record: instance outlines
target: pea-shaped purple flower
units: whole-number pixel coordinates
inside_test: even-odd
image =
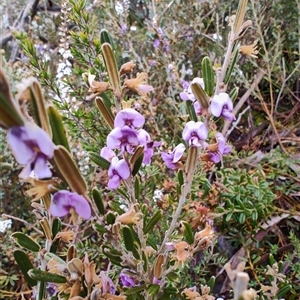
[[[16,126],[9,129],[7,138],[12,151],[17,161],[21,165],[25,165],[25,167],[20,174],[19,177],[23,179],[30,177],[30,174],[33,170],[35,174],[39,179],[47,178],[53,176],[47,164],[47,160],[52,158],[54,153],[54,145],[51,139],[47,133],[42,129],[36,125],[32,123],[28,123],[23,126]]]
[[[215,117],[219,117],[221,116],[226,120],[230,121],[235,120],[235,116],[232,112],[233,108],[233,104],[231,99],[227,93],[218,93],[220,94],[214,96],[212,99],[210,107],[211,112]]]
[[[180,168],[180,164],[179,161],[181,158],[186,148],[184,144],[182,143],[181,143],[175,147],[173,151],[168,153],[167,152],[163,152],[162,151],[161,156],[167,167],[173,170],[176,170]]]
[[[205,124],[202,122],[189,121],[185,126],[184,130],[182,135],[184,140],[188,142],[189,146],[194,146],[198,147],[207,145],[203,142],[207,139],[208,135],[208,130]]]
[[[119,160],[117,157],[113,157],[111,161],[111,164],[108,170],[108,175],[110,179],[108,183],[108,188],[113,189],[117,189],[120,184],[122,179],[125,180],[129,178],[130,174],[130,169],[127,163],[124,159]]]
[[[131,128],[139,129],[140,128],[144,125],[145,121],[145,119],[140,113],[135,110],[131,108],[127,108],[122,110],[116,115],[114,123],[114,127],[121,127],[128,126]]]
[[[78,215],[85,219],[89,219],[91,216],[91,209],[89,204],[87,200],[82,196],[74,192],[70,192],[65,190],[62,190],[54,194],[50,207],[50,212],[53,216],[58,217],[62,217],[68,214],[71,208],[72,209],[73,208]]]

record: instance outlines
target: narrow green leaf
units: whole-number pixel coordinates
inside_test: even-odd
[[[138,199],[139,199],[140,193],[140,188],[139,179],[137,178],[135,179],[134,188],[135,198]]]
[[[111,36],[107,30],[106,29],[102,29],[100,32],[100,38],[101,44],[105,43],[109,43],[113,48],[113,42]]]
[[[110,166],[110,162],[104,158],[102,157],[98,154],[94,152],[89,152],[88,154],[91,160],[95,163],[102,168],[106,170],[108,170]]]
[[[124,226],[122,229],[123,233],[123,236],[125,247],[128,251],[132,251],[134,247],[134,238],[130,228],[128,226]]]
[[[225,76],[224,81],[225,84],[229,84],[228,83],[231,77],[231,75],[237,61],[239,53],[239,45],[237,42],[234,47],[232,57]]]
[[[60,219],[56,218],[57,219],[54,219],[52,226],[52,236],[54,239],[58,232],[60,232],[62,228],[62,225]],[[56,239],[52,244],[49,252],[56,253],[60,241],[60,239]]]
[[[142,164],[144,156],[143,152],[139,157],[135,160],[132,172],[132,176],[134,177],[138,172]]]
[[[105,209],[104,204],[100,191],[96,188],[95,187],[92,191],[92,196],[95,203],[100,214],[103,215],[105,214]]]
[[[46,282],[39,281],[37,291],[37,295],[36,299],[38,300],[42,300],[45,299],[46,286]]]
[[[236,87],[234,88],[230,91],[229,96],[231,99],[233,103],[236,99],[238,95],[239,89],[239,87]]]
[[[198,118],[197,120],[197,116],[195,112],[195,109],[194,109],[192,101],[185,101],[186,103],[187,110],[190,118],[191,120],[197,122]]]
[[[66,283],[67,281],[68,280],[64,277],[60,275],[44,271],[43,271],[39,269],[32,269],[28,271],[28,275],[33,279],[44,282],[62,283]]]
[[[191,227],[190,224],[184,221],[182,223],[184,227],[184,235],[188,243],[191,245],[194,243],[194,235]]]
[[[211,61],[209,57],[204,57],[201,64],[202,70],[202,74],[204,82],[205,91],[209,97],[213,96],[214,92],[215,84],[214,72]]]
[[[178,181],[181,187],[184,183],[183,171],[181,170],[179,170],[177,174]]]
[[[64,146],[70,153],[70,149],[66,134],[66,131],[62,122],[62,120],[61,116],[55,107],[51,106],[47,108],[49,119],[52,132],[52,136],[53,142],[56,145],[60,145]]]
[[[156,284],[151,284],[147,286],[147,293],[151,296],[153,296],[157,294],[160,288],[160,285]]]
[[[161,210],[157,210],[153,215],[152,217],[144,228],[144,233],[146,234],[150,232],[162,217],[162,214]]]
[[[216,277],[215,276],[211,276],[211,277],[206,283],[207,286],[210,287],[210,291],[212,291],[215,285],[215,281]]]
[[[24,120],[19,108],[14,101],[12,97],[9,84],[7,78],[4,73],[2,68],[0,68],[0,125],[4,127],[5,128],[9,128],[15,126],[19,126],[24,125]]]
[[[26,253],[21,250],[15,250],[13,253],[15,259],[25,279],[29,286],[33,286],[37,285],[37,280],[32,279],[27,273],[29,270],[33,268],[33,266],[31,262]]]
[[[19,245],[31,251],[36,252],[40,251],[41,247],[34,241],[29,237],[23,233],[21,232],[16,232],[12,234],[11,237],[14,238]]]

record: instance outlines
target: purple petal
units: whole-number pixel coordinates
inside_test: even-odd
[[[192,81],[192,83],[197,83],[201,86],[203,90],[205,89],[204,82],[203,78],[195,77]]]
[[[70,196],[70,203],[78,215],[85,219],[90,219],[91,215],[91,208],[87,200],[82,196],[76,193],[70,193],[69,198]]]
[[[116,174],[117,175],[113,175],[110,179],[108,183],[108,188],[113,189],[115,189],[119,187],[121,180],[120,176]]]
[[[54,216],[58,217],[62,217],[68,214],[71,207],[70,204],[70,197],[69,199],[70,192],[68,191],[60,191],[56,193],[55,193],[52,199],[52,201],[50,207],[50,213]]]
[[[222,99],[217,95],[215,95],[212,99],[210,107],[211,113],[216,117],[220,117],[221,113],[222,113],[223,105]]]
[[[130,174],[130,170],[128,165],[126,161],[123,159],[122,159],[116,163],[115,169],[121,178],[125,180],[129,178]]]
[[[54,146],[51,139],[47,133],[44,130],[37,126],[31,123],[30,123],[26,125],[26,127],[27,135],[29,140],[34,141],[41,152],[47,156],[48,158],[52,158],[54,153]]]
[[[41,179],[46,178],[48,178],[52,176],[52,173],[49,168],[47,164],[47,160],[45,156],[43,154],[39,154],[36,159],[34,165],[34,171],[37,177]]]
[[[11,128],[8,132],[8,137],[7,135],[8,142],[10,146],[14,156],[19,164],[24,165],[31,163],[34,159],[36,155],[36,152],[24,142],[24,138],[25,140],[27,139],[27,135],[25,127],[16,126]]]
[[[231,111],[233,110],[233,104],[231,99],[227,93],[219,93],[220,98],[221,97],[223,104],[223,106],[226,105],[228,110]]]
[[[183,131],[182,136],[185,141],[188,141],[191,137],[191,135],[195,126],[195,122],[193,121],[189,121],[188,124],[187,122]]]
[[[144,146],[148,146],[147,145],[151,140],[151,138],[149,134],[146,130],[142,129],[141,128],[138,132],[138,139],[140,144]]]
[[[127,147],[128,145],[133,146],[137,146],[139,143],[138,139],[137,134],[134,130],[127,126],[126,126],[122,128],[117,127],[112,130],[107,137],[107,146],[112,149],[115,149],[123,147]]]
[[[206,126],[203,122],[196,122],[195,126],[195,130],[199,139],[203,141],[207,139],[208,135],[208,130]]]
[[[144,93],[153,92],[154,90],[153,86],[145,84],[140,84],[137,86],[137,90],[142,93]]]
[[[222,117],[223,116],[225,120],[232,121],[236,119],[233,113],[226,109],[223,109],[222,113]]]
[[[179,161],[183,154],[186,148],[184,144],[182,143],[181,143],[175,147],[173,151],[174,155],[172,161],[175,163]]]
[[[195,98],[193,99],[194,96],[192,94],[185,92],[181,92],[179,95],[181,99],[181,100],[185,101],[189,100],[191,101],[195,100]]]
[[[115,118],[114,125],[114,127],[123,127],[127,125],[127,126],[136,128],[140,128],[144,125],[145,121],[145,118],[139,113],[136,110],[129,108],[125,109],[124,109],[117,114]]]
[[[111,161],[113,157],[117,156],[116,155],[112,149],[108,147],[103,147],[105,148],[102,148],[100,152],[100,156],[101,156],[106,159],[106,160]]]
[[[31,163],[30,163],[26,165],[23,169],[19,175],[20,180],[21,179],[25,179],[29,178],[32,171],[33,171]]]

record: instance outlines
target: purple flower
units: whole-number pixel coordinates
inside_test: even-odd
[[[215,117],[219,117],[221,116],[225,119],[229,121],[235,120],[235,117],[232,112],[233,108],[233,104],[232,101],[227,93],[218,93],[220,94],[214,96],[212,99],[210,108],[211,112]]]
[[[100,152],[100,156],[101,156],[106,159],[106,160],[111,161],[113,157],[117,156],[116,155],[112,149],[108,147],[103,147]]]
[[[158,48],[160,44],[160,40],[159,39],[155,39],[153,43],[153,47],[156,48]]]
[[[100,274],[100,278],[102,285],[102,294],[104,295],[108,293],[114,295],[116,292],[116,288],[113,282],[109,276],[103,271],[101,271]]]
[[[107,138],[107,146],[112,149],[121,149],[121,154],[125,151],[130,152],[128,153],[133,153],[133,151],[132,147],[140,145],[139,144],[139,142],[137,132],[128,126],[124,126],[123,128],[118,127],[113,129],[108,135]]]
[[[179,94],[181,99],[184,101],[190,100],[191,101],[195,101],[196,99],[193,93],[192,94],[191,84],[194,83],[199,83],[203,90],[204,88],[204,82],[203,78],[195,77],[192,81],[188,88],[187,89],[183,89],[185,90]]]
[[[111,160],[111,164],[108,170],[108,175],[110,179],[108,183],[108,188],[113,189],[119,188],[118,187],[122,179],[124,180],[128,179],[130,175],[130,171],[129,167],[127,163],[124,159],[119,160],[116,156]]]
[[[58,217],[62,217],[68,214],[71,208],[73,208],[76,212],[80,216],[85,219],[89,219],[91,216],[91,209],[89,204],[87,200],[82,196],[74,192],[70,192],[65,190],[62,190],[54,194],[50,207],[50,212],[53,216]]]
[[[206,126],[203,122],[199,122],[189,121],[185,126],[185,127],[183,131],[183,139],[189,143],[189,146],[195,146],[197,147],[201,146],[205,146],[204,142],[207,138],[208,134],[208,130]]]
[[[181,158],[186,148],[184,144],[182,143],[181,143],[175,147],[173,151],[168,153],[167,152],[163,152],[162,151],[161,156],[167,167],[173,170],[177,170],[179,167],[180,166],[179,161]]]
[[[150,164],[152,156],[153,156],[154,152],[153,148],[155,147],[159,147],[161,144],[161,142],[152,142],[149,134],[146,130],[142,129],[141,128],[138,132],[138,137],[140,145],[143,145],[144,147],[144,154],[143,163],[147,165]]]
[[[131,108],[127,108],[122,110],[116,115],[114,123],[114,127],[121,127],[128,126],[131,128],[140,128],[144,125],[145,121],[145,119],[140,113],[135,110]]]
[[[199,102],[197,101],[196,100],[193,104],[193,105],[196,115],[201,116],[203,111],[201,106]]]
[[[155,60],[149,60],[148,63],[150,67],[154,67],[157,63],[157,61]]]
[[[224,137],[221,133],[217,133],[216,135],[217,143],[217,147],[216,149],[215,145],[211,145],[207,146],[208,152],[208,160],[213,162],[216,163],[220,162],[222,158],[222,156],[228,154],[231,150],[231,146],[227,145]]]
[[[51,297],[56,295],[58,291],[57,286],[53,283],[51,282],[47,282],[46,287],[47,292],[50,297],[51,295]]]
[[[120,276],[120,280],[123,286],[126,287],[133,287],[139,285],[137,284],[137,280],[134,276],[128,275],[131,273],[129,272],[125,269],[121,271]]]
[[[127,23],[126,25],[125,23],[121,25],[121,33],[122,35],[126,33],[127,29]]]
[[[54,146],[51,139],[45,131],[36,125],[32,123],[28,123],[23,126],[16,126],[11,128],[8,132],[8,142],[16,159],[18,163],[22,165],[26,165],[22,172],[20,173],[19,178],[25,179],[29,177],[31,172],[34,171],[36,176],[40,179],[47,178],[53,176],[47,164],[47,159],[52,158],[54,153]]]

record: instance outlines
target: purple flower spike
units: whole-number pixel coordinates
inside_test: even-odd
[[[142,127],[143,126],[145,122],[145,118],[139,113],[135,110],[131,108],[127,108],[122,110],[116,115],[114,123],[114,127],[120,127],[129,126],[130,128],[134,128],[138,129]]]
[[[47,178],[53,176],[47,164],[47,159],[52,158],[54,153],[54,146],[51,139],[45,131],[36,125],[32,123],[28,123],[24,126],[16,126],[11,128],[8,132],[8,142],[16,159],[18,163],[22,165],[26,165],[22,172],[20,173],[19,178],[25,179],[29,177],[31,172],[34,171],[36,176],[40,179]]]
[[[235,117],[232,112],[233,108],[233,104],[232,101],[227,93],[219,93],[219,95],[215,95],[212,99],[210,109],[211,109],[211,113],[216,117],[220,117],[221,116],[226,120],[230,121],[235,120]]]
[[[208,134],[208,130],[206,126],[203,122],[199,122],[189,121],[185,126],[184,130],[183,131],[183,139],[189,143],[189,146],[194,146],[198,147],[201,146],[205,146],[204,142],[207,138]]]
[[[140,145],[139,144],[138,136],[136,132],[136,131],[127,126],[125,126],[122,128],[118,127],[113,129],[109,134],[107,137],[107,146],[112,149],[121,149],[121,154],[125,151],[130,152],[128,153],[133,153],[133,151],[132,147]]]
[[[86,199],[82,196],[74,192],[70,192],[65,190],[63,190],[54,194],[50,207],[50,213],[54,216],[58,217],[62,217],[68,214],[71,208],[73,208],[76,212],[80,216],[85,219],[89,219],[91,216],[91,209],[89,204]]]
[[[129,167],[127,163],[124,159],[119,160],[117,157],[114,157],[111,162],[111,164],[108,170],[108,175],[110,179],[108,183],[108,188],[112,189],[116,189],[119,186],[122,179],[124,180],[128,179],[130,175],[130,171]]]
[[[217,152],[209,151],[208,150],[209,160],[215,163],[219,163],[221,160],[223,155],[224,155],[228,154],[231,150],[231,146],[227,145],[224,137],[221,133],[217,133],[216,136],[216,137],[218,144],[218,150]]]
[[[161,156],[167,167],[173,170],[177,170],[179,167],[179,163],[178,163],[182,156],[186,148],[184,144],[182,143],[178,144],[171,153],[162,152],[161,155]]]

